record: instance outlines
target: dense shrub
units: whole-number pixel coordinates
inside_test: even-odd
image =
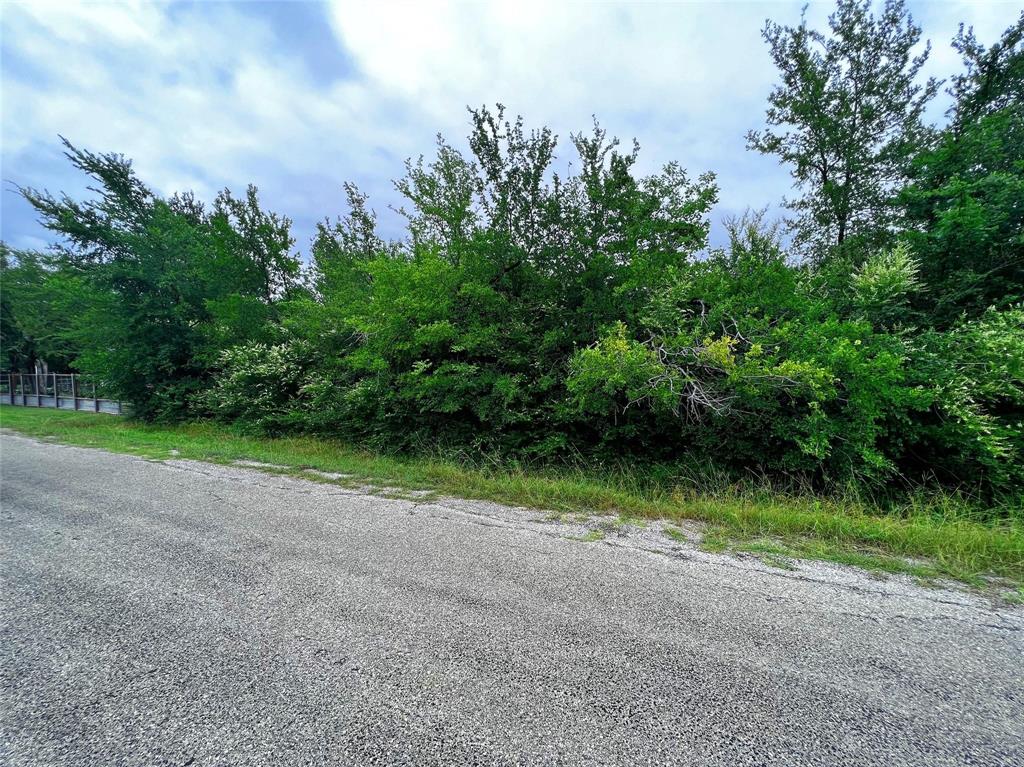
[[[1024,486],[1024,282],[1021,21],[989,50],[965,33],[956,41],[969,67],[954,83],[955,106],[945,129],[924,131],[918,120],[931,85],[908,107],[890,99],[861,103],[844,64],[864,58],[855,43],[879,32],[866,3],[842,0],[828,56],[793,67],[772,101],[795,120],[812,120],[789,138],[828,129],[829,162],[851,162],[868,151],[872,159],[846,187],[816,181],[799,142],[756,133],[757,146],[797,165],[796,181],[809,186],[796,230],[814,258],[793,259],[778,228],[756,213],[728,222],[729,244],[708,251],[709,216],[718,194],[712,174],[691,177],[675,162],[648,176],[638,173],[638,146],[625,151],[599,127],[571,136],[573,173],[552,170],[559,142],[547,128],[530,132],[499,108],[473,110],[468,156],[440,139],[434,160],[411,162],[396,186],[406,199],[407,237],[385,242],[366,197],[347,184],[348,213],[320,225],[304,272],[292,249],[288,220],[262,210],[254,188],[241,199],[223,191],[209,210],[188,194],[161,199],[140,182],[125,159],[68,148],[69,159],[99,184],[99,198],[83,202],[29,190],[23,193],[63,244],[49,254],[3,252],[2,334],[7,365],[28,366],[38,357],[87,372],[149,419],[211,417],[263,432],[311,431],[398,451],[445,446],[526,460],[577,458],[670,464],[683,460],[736,474],[755,472],[779,481],[881,488],[924,481],[964,487],[987,498],[1019,496]],[[802,81],[835,77],[829,88],[844,107],[820,125],[806,114]],[[893,82],[909,82],[920,64],[906,53],[917,34],[908,19],[897,38],[879,43],[901,54],[882,73]],[[844,121],[877,106],[887,134],[843,140]],[[769,27],[777,62],[806,45],[809,31]],[[902,3],[885,5],[885,19],[903,19]]]
[[[204,390],[197,396],[194,406],[201,411],[223,421],[235,423],[262,433],[276,434],[291,428],[301,428],[303,424],[300,411],[300,403],[312,355],[303,344],[293,342],[270,346],[262,343],[234,346],[225,351],[219,361],[220,370],[214,386]]]

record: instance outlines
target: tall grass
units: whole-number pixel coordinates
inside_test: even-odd
[[[919,490],[881,504],[852,489],[824,495],[798,490],[784,492],[759,479],[739,482],[720,474],[699,475],[690,467],[652,467],[637,470],[621,465],[595,468],[582,465],[527,467],[475,460],[468,456],[398,456],[370,452],[329,440],[309,437],[263,438],[238,434],[225,427],[204,423],[169,426],[149,425],[117,417],[5,406],[0,409],[0,425],[28,435],[159,459],[174,457],[224,463],[244,459],[272,464],[293,471],[309,468],[410,488],[427,489],[450,495],[567,512],[615,513],[626,517],[700,521],[733,544],[770,539],[778,541],[790,555],[842,561],[860,565],[948,576],[974,583],[985,576],[996,576],[1024,584],[1024,515],[1018,505],[994,511],[958,494]]]

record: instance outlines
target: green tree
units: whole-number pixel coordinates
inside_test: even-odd
[[[101,381],[110,392],[130,402],[139,416],[146,418],[181,418],[189,413],[192,396],[204,387],[222,345],[265,339],[276,299],[287,291],[298,272],[298,263],[290,253],[289,221],[261,211],[253,186],[241,201],[223,191],[210,212],[190,194],[159,198],[136,177],[130,162],[117,154],[97,154],[74,147],[65,140],[66,154],[72,165],[90,176],[98,184],[95,197],[81,201],[28,188],[20,191],[37,211],[44,226],[62,237],[45,284],[55,294],[50,306],[58,319],[59,339],[74,351],[74,365]]]
[[[4,243],[0,243],[0,370],[30,371],[39,357],[36,345],[15,314],[12,298],[12,294],[18,296],[21,292],[16,285],[24,270],[17,268],[16,257]]]
[[[79,347],[70,337],[70,330],[77,313],[87,309],[92,298],[78,277],[63,265],[59,256],[29,251],[15,251],[0,242],[0,344],[3,349],[3,368],[30,373],[38,363],[45,363],[52,371],[74,370],[73,362]]]
[[[602,439],[615,444],[625,441],[638,453],[669,459],[683,454],[703,456],[725,466],[807,478],[819,484],[852,480],[879,482],[893,476],[903,455],[903,446],[890,439],[888,429],[892,417],[927,409],[928,396],[908,385],[905,344],[898,336],[876,329],[863,317],[842,317],[801,269],[786,265],[776,233],[753,214],[730,224],[730,246],[676,273],[674,282],[652,299],[637,328],[615,327],[598,342],[574,354],[568,386],[577,407],[592,418],[603,420]],[[871,292],[871,307],[877,311],[888,297],[899,305],[901,291]]]
[[[598,125],[591,133],[572,136],[580,171],[562,177],[552,169],[558,139],[547,129],[527,131],[522,118],[508,120],[500,104],[496,110],[470,110],[469,155],[465,155],[439,137],[436,157],[407,162],[407,174],[395,184],[404,197],[409,236],[402,243],[384,243],[376,233],[375,218],[364,195],[347,186],[349,214],[319,227],[312,249],[311,295],[288,305],[285,323],[296,340],[323,352],[296,395],[296,407],[305,410],[311,428],[372,440],[393,447],[440,441],[485,445],[512,451],[548,453],[565,447],[578,430],[586,430],[566,405],[566,364],[575,348],[595,342],[605,326],[630,317],[637,307],[707,242],[707,213],[717,196],[711,175],[692,179],[675,163],[644,178],[634,172],[638,149],[623,153]],[[251,356],[236,355],[230,364],[251,366]]]
[[[920,417],[901,425],[901,437],[914,447],[907,469],[921,476],[936,476],[947,484],[970,487],[987,495],[1015,495],[1019,504],[1024,483],[1024,304],[1001,309],[989,309],[978,317],[963,322],[945,332],[929,330],[911,341],[912,355],[910,366],[912,382],[929,396],[929,407]]]
[[[949,114],[952,123],[912,162],[912,181],[899,195],[910,228],[904,235],[921,259],[922,277],[927,289],[919,295],[917,303],[936,325],[947,327],[957,322],[962,314],[977,318],[991,306],[1008,306],[1024,295],[1024,150],[1024,14],[988,49],[980,45],[971,30],[961,30],[953,45],[963,56],[965,72],[954,78],[950,93],[956,98]]]
[[[955,129],[960,129],[984,116],[1010,108],[1020,109],[1024,101],[1024,50],[1020,47],[1024,36],[1024,11],[1018,20],[1006,30],[999,41],[987,48],[978,41],[972,28],[964,28],[963,23],[952,44],[963,59],[965,71],[953,77],[949,91],[956,101],[949,111]]]
[[[922,113],[939,86],[933,79],[919,85],[917,75],[928,57],[929,47],[914,55],[922,30],[915,25],[902,0],[887,0],[879,16],[871,14],[871,0],[840,0],[829,20],[827,33],[809,28],[804,17],[796,28],[767,21],[763,34],[782,79],[769,96],[766,130],[748,132],[748,147],[775,156],[788,165],[800,196],[785,203],[797,216],[791,221],[797,247],[819,259],[835,248],[856,240],[871,246],[887,239],[899,210],[890,204],[891,197],[903,185],[911,159],[928,134],[922,123]]]

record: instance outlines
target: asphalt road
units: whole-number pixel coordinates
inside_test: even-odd
[[[0,763],[10,765],[568,764],[1024,765],[1024,615],[959,592],[931,590],[828,565],[804,565],[792,572],[676,545],[653,526],[589,543],[573,539],[585,526],[551,522],[539,513],[455,500],[398,500],[248,469],[178,461],[165,463],[36,442],[4,433],[0,438],[2,545]]]

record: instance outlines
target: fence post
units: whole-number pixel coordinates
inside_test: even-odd
[[[82,401],[89,398],[84,393],[90,389],[93,401],[92,410],[96,413],[109,412],[113,414],[123,414],[123,403],[119,400],[107,400],[109,407],[105,412],[100,400],[98,383],[94,380],[84,390],[77,373],[0,373],[0,401],[13,405],[42,407],[42,401],[50,396],[52,391],[54,409],[61,409],[61,379],[68,379],[73,411],[83,410]],[[34,398],[34,402],[29,406],[29,398]],[[29,381],[32,385],[30,392],[28,385]]]

